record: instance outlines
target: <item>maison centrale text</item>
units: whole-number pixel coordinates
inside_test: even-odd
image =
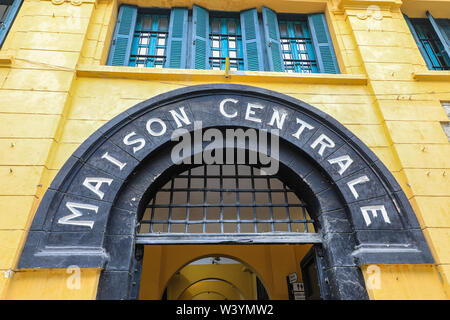
[[[235,119],[244,122],[250,122],[258,124],[281,131],[289,127],[288,135],[295,140],[300,140],[308,131],[313,130],[315,125],[299,117],[290,118],[288,113],[284,112],[282,108],[266,105],[260,102],[246,102],[244,107],[238,108],[239,98],[226,98],[217,101],[216,110],[216,116],[231,121]],[[173,126],[179,129],[191,125],[194,121],[188,114],[183,106],[178,106],[168,111],[168,116],[166,120],[156,117],[149,118],[145,123],[146,136],[138,134],[134,131],[126,132],[122,139],[123,147],[131,149],[133,154],[138,154],[147,145],[149,137],[158,137],[168,133],[168,130],[174,130],[167,122],[173,120]],[[80,226],[93,229],[95,221],[86,218],[91,214],[100,214],[98,206],[91,204],[71,201],[67,201],[64,206],[70,211],[68,215],[61,217],[57,222],[62,225],[69,225]],[[113,181],[111,177],[91,176],[86,176],[82,184],[82,188],[86,188],[102,201]],[[387,210],[383,204],[360,206],[360,212],[367,227],[372,224],[372,219],[381,219],[387,224],[391,223]],[[307,144],[319,158],[323,158],[324,152],[338,148],[333,138],[323,133],[308,140]],[[328,165],[335,166],[337,172],[341,177],[353,165],[354,159],[348,154],[327,158]],[[356,200],[360,197],[358,190],[371,180],[366,174],[362,173],[358,176],[353,176],[346,182],[346,186]],[[127,162],[119,157],[111,155],[107,150],[101,157],[102,161],[111,163],[121,171],[127,166]]]

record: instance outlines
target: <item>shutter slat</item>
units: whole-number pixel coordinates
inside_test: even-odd
[[[241,24],[242,36],[242,40],[244,56],[244,70],[263,71],[264,69],[262,53],[262,47],[260,35],[259,30],[258,17],[256,8],[241,12],[240,16]]]
[[[208,39],[209,31],[209,14],[207,10],[195,5],[193,7],[193,44],[191,47],[191,63],[190,67],[196,69],[210,69],[209,62],[209,43]]]
[[[277,16],[276,12],[268,8],[263,6],[262,8],[264,29],[268,60],[269,60],[269,67],[270,71],[285,72],[284,64],[282,56],[278,23]]]
[[[441,30],[442,34],[445,35],[446,41],[449,46],[450,46],[450,19],[436,19],[436,21],[438,25]]]
[[[126,5],[122,5],[119,10],[117,21],[108,60],[108,65],[119,66],[128,66],[130,58],[131,51],[131,47],[133,40],[137,16],[137,7],[133,6]]]
[[[15,0],[12,4],[6,17],[3,23],[0,28],[0,49],[16,16],[22,3],[22,0]]]
[[[185,8],[173,8],[170,15],[169,30],[169,34],[167,42],[167,50],[166,54],[167,58],[166,60],[165,67],[170,68],[180,68],[182,69],[186,67],[187,40],[188,18],[188,10]]]
[[[447,60],[450,60],[450,42],[448,36],[449,31],[448,28],[449,28],[447,19],[442,19],[439,24],[433,17],[430,12],[427,11],[427,16],[439,39],[444,48],[444,50],[447,55]]]
[[[339,68],[335,54],[334,49],[329,32],[325,16],[323,13],[308,15],[308,21],[309,27],[311,31],[311,35],[313,42],[316,55],[319,72],[324,73],[328,73],[335,74],[339,73]]]

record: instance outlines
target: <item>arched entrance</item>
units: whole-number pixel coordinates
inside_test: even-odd
[[[201,257],[183,266],[174,273],[167,283],[164,289],[163,299],[172,300],[187,300],[206,299],[210,300],[214,299],[227,300],[259,300],[268,299],[268,294],[258,275],[252,267],[234,258],[218,255]]]
[[[19,264],[19,268],[64,268],[75,264],[82,268],[104,268],[99,285],[98,298],[126,299],[136,297],[138,283],[136,276],[141,266],[142,248],[137,242],[136,230],[154,189],[161,187],[157,183],[187,169],[173,161],[172,151],[176,143],[172,135],[175,130],[182,129],[184,133],[195,135],[205,129],[215,129],[219,132],[229,129],[277,130],[279,145],[277,154],[267,152],[278,164],[284,182],[297,192],[308,205],[308,212],[316,224],[316,233],[289,234],[282,240],[276,235],[268,237],[255,232],[249,240],[253,243],[292,242],[321,243],[323,250],[318,250],[316,259],[321,260],[321,272],[330,289],[325,298],[344,299],[363,299],[367,297],[359,266],[368,264],[433,263],[432,258],[413,211],[399,185],[377,157],[357,138],[337,121],[306,103],[278,93],[249,86],[211,84],[184,88],[163,94],[139,104],[113,119],[88,138],[67,161],[54,180],[43,198],[33,221]],[[193,145],[184,155],[188,158],[201,154],[209,144],[204,141],[199,145]],[[251,144],[230,147],[248,152],[260,151]],[[219,243],[231,239],[224,233],[208,241]],[[191,243],[199,238],[191,236],[179,240]],[[249,238],[232,236],[233,244]],[[196,127],[197,122],[202,122],[202,130]],[[206,241],[205,235],[201,235],[198,241]]]

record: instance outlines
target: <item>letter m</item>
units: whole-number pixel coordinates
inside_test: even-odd
[[[94,221],[90,220],[78,220],[74,221],[73,219],[83,216],[83,213],[79,210],[77,209],[82,209],[94,211],[96,214],[98,211],[98,206],[87,204],[71,202],[67,202],[66,207],[70,210],[72,214],[66,216],[59,219],[58,222],[60,224],[73,225],[90,227],[92,230],[94,223]]]

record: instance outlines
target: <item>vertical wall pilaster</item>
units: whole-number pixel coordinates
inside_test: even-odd
[[[31,221],[42,196],[56,173],[51,164],[55,159],[64,123],[68,113],[75,77],[75,69],[80,56],[92,15],[96,4],[94,0],[40,0],[24,0],[16,18],[2,47],[1,53],[9,55],[13,58],[11,64],[0,66],[0,119],[3,125],[0,129],[0,145],[5,152],[0,153],[0,178],[2,182],[0,189],[0,212],[7,212],[0,218],[0,241],[9,245],[0,247],[0,298],[5,297],[9,283],[16,278],[27,278],[15,274],[15,267]]]
[[[440,121],[449,121],[440,102],[450,100],[448,89],[448,82],[435,81],[429,82],[418,81],[415,77],[415,73],[428,71],[425,63],[405,21],[401,9],[401,1],[377,1],[377,5],[371,5],[366,1],[343,0],[337,10],[342,10],[361,58],[369,80],[368,85],[371,91],[389,143],[389,147],[397,168],[389,168],[402,186],[412,205],[435,258],[437,268],[441,273],[444,285],[447,289],[450,269],[450,256],[447,249],[450,238],[450,215],[448,211],[450,196],[450,145],[445,134],[440,125]]]

